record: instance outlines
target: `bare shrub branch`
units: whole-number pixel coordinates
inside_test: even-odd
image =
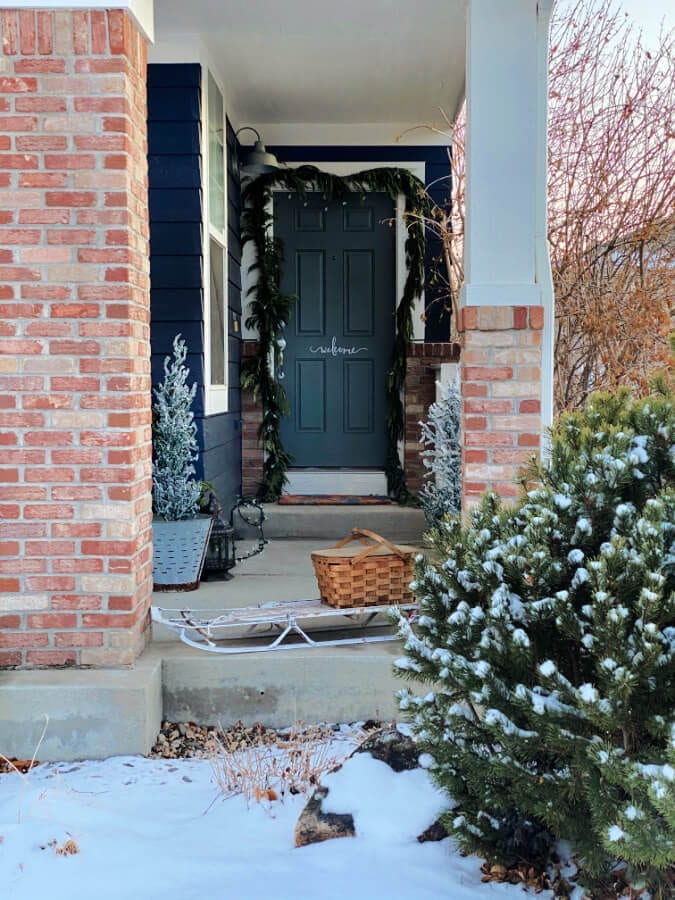
[[[673,34],[662,33],[655,48],[647,50],[630,18],[615,4],[609,5],[603,0],[577,0],[573,7],[555,11],[551,29],[549,109],[549,238],[556,303],[555,403],[558,411],[582,406],[592,389],[614,390],[623,383],[638,393],[646,391],[650,374],[669,362],[670,305],[673,289],[673,252],[675,248],[675,149],[673,119],[675,84],[672,78]]]
[[[655,47],[647,49],[638,30],[616,1],[578,0],[572,5],[555,5],[551,24],[549,84],[548,234],[556,304],[555,339],[555,403],[557,411],[582,407],[590,391],[626,385],[639,394],[647,390],[651,373],[670,364],[668,334],[671,328],[675,242],[675,81],[672,76],[674,32],[661,33]],[[443,250],[434,278],[445,286],[439,297],[452,311],[452,340],[456,340],[458,295],[462,283],[465,203],[465,110],[452,125],[453,149],[450,165],[452,180],[452,211],[434,207],[426,227],[440,238]]]

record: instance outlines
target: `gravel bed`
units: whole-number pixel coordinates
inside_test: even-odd
[[[330,725],[296,726],[292,728],[278,729],[269,728],[260,722],[247,726],[238,721],[226,727],[207,725],[200,725],[193,722],[172,722],[164,720],[149,756],[168,759],[209,756],[209,747],[217,741],[234,751],[262,745],[274,745],[287,740],[292,736],[301,739],[304,732],[313,740],[323,738],[329,740],[346,731],[360,734],[365,736],[381,728],[383,723],[372,720],[348,725]]]

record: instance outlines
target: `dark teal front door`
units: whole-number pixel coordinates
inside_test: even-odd
[[[385,468],[387,447],[385,380],[391,360],[395,328],[395,228],[391,225],[395,212],[392,199],[385,194],[354,195],[345,202],[327,202],[314,192],[303,197],[277,192],[274,201],[274,230],[283,242],[284,256],[281,290],[298,296],[285,335],[284,383],[291,407],[291,416],[282,422],[281,437],[296,467]]]

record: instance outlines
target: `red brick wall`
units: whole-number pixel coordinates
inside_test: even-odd
[[[261,485],[263,478],[264,453],[258,433],[262,420],[262,406],[259,400],[255,400],[251,390],[242,390],[242,495],[256,495]],[[250,340],[242,342],[242,360],[255,356],[259,350],[259,342]]]
[[[111,665],[131,664],[144,645],[151,594],[151,457],[149,361],[145,70],[147,45],[124,11],[16,10],[1,10],[2,50],[0,74],[0,634],[0,666]]]
[[[450,343],[417,343],[408,345],[405,393],[405,424],[404,469],[407,487],[413,493],[418,493],[423,484],[426,470],[421,456],[422,446],[420,442],[420,422],[426,419],[429,406],[436,400],[436,382],[439,377],[439,366],[444,363],[457,362],[459,358],[459,345]]]
[[[467,307],[462,310],[463,342],[461,361],[463,450],[463,507],[469,507],[476,503],[484,491],[492,490],[504,497],[518,496],[518,486],[514,481],[523,464],[539,450],[541,437],[541,349],[544,312],[542,306],[506,307]]]

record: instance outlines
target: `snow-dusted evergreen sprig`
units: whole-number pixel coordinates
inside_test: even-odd
[[[187,348],[179,333],[173,340],[173,356],[167,356],[164,361],[164,378],[154,390],[153,421],[153,511],[158,517],[174,521],[192,518],[197,515],[200,486],[195,477],[195,462],[198,456],[197,431],[192,405],[196,391],[196,384],[188,385],[189,369],[185,366]]]
[[[427,523],[431,527],[438,527],[446,514],[459,513],[461,498],[461,452],[460,443],[461,407],[458,380],[450,382],[440,384],[440,397],[429,408],[427,422],[421,422],[421,441],[426,448],[420,453],[427,471],[426,479],[419,496]]]

